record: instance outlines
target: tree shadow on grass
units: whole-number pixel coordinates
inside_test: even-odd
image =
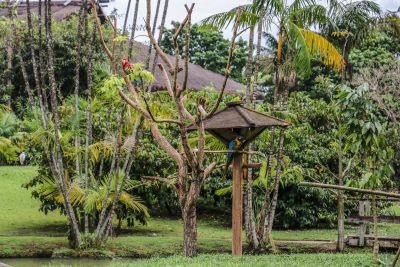
[[[9,235],[24,236],[32,235],[35,236],[54,236],[52,237],[66,236],[67,234],[68,228],[66,224],[64,223],[57,223],[59,224],[41,225],[30,225],[25,227],[23,226],[19,227],[15,227]]]

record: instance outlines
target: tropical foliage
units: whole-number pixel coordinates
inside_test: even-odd
[[[212,87],[198,92],[186,91],[184,98],[165,91],[152,92],[149,87],[157,77],[142,64],[133,61],[128,69],[121,69],[117,62],[128,57],[129,44],[126,36],[109,25],[95,26],[93,19],[80,14],[62,22],[52,21],[51,28],[41,27],[42,35],[39,39],[38,16],[33,16],[33,30],[29,32],[28,22],[4,18],[0,20],[0,155],[0,165],[17,164],[19,152],[27,152],[29,164],[38,165],[38,175],[25,185],[40,202],[43,213],[60,211],[69,218],[75,217],[77,227],[69,220],[71,246],[83,247],[100,245],[108,239],[117,220],[117,230],[126,225],[132,227],[138,222],[145,224],[150,215],[179,216],[184,212],[177,185],[177,164],[153,137],[154,124],[170,146],[182,155],[182,122],[177,123],[178,114],[173,96],[177,96],[187,113],[198,114],[200,105],[207,111],[219,100],[221,108],[231,101],[245,100],[257,110],[289,121],[292,126],[282,132],[275,128],[260,135],[252,144],[253,162],[261,162],[261,170],[254,170],[246,179],[245,197],[252,195],[246,205],[245,216],[252,225],[246,224],[246,236],[251,248],[258,251],[273,249],[272,227],[284,229],[319,227],[333,227],[356,209],[356,201],[348,200],[344,203],[342,195],[333,191],[300,186],[302,181],[307,181],[383,190],[392,190],[399,187],[400,157],[399,33],[400,23],[397,12],[383,13],[374,1],[330,1],[326,6],[311,0],[256,0],[251,3],[204,19],[201,25],[190,25],[190,36],[187,24],[173,42],[174,33],[181,25],[175,22],[170,29],[164,29],[160,45],[165,52],[174,55],[177,44],[181,59],[188,55],[188,60],[205,68],[245,83],[247,88],[235,95],[220,94]],[[200,215],[217,217],[228,222],[230,218],[232,180],[222,180],[222,170],[217,168],[202,183],[195,206]],[[209,152],[226,149],[222,143],[207,134],[204,138],[206,154],[204,158],[205,167],[214,162],[218,166],[226,163],[223,154]],[[230,42],[220,33],[230,25],[240,34],[257,33],[257,44],[240,39],[234,42],[233,61],[229,61]],[[135,96],[127,91],[123,74],[138,90],[141,105],[135,109],[121,101],[121,95]],[[187,146],[194,151],[202,140],[194,133],[188,133]],[[33,59],[43,63],[37,84]],[[140,115],[143,110],[152,116],[145,118]],[[18,41],[12,30],[20,32]],[[374,217],[379,213],[379,207],[375,206]],[[191,47],[186,51],[188,41]],[[112,51],[103,48],[113,47]]]

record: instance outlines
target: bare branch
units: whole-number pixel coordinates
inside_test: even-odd
[[[159,67],[161,71],[162,77],[166,86],[168,92],[172,99],[174,96],[174,94],[172,89],[170,80],[167,73],[164,68],[162,64],[158,64],[158,68]]]
[[[156,140],[159,145],[164,149],[167,154],[177,162],[177,164],[181,166],[184,165],[182,156],[181,155],[168,141],[161,133],[159,129],[155,123],[151,121],[150,125],[151,131],[153,136]]]
[[[101,44],[103,48],[110,60],[112,64],[113,73],[115,74],[116,72],[115,61],[113,53],[110,50],[107,45],[105,41],[103,32],[101,27],[101,23],[97,13],[97,5],[96,0],[91,0],[93,14],[96,24],[98,30],[101,43]]]
[[[164,51],[160,48],[157,42],[157,41],[152,33],[152,30],[150,25],[151,13],[151,0],[147,0],[147,5],[146,24],[146,28],[150,41],[156,50],[157,52],[164,62],[168,67],[171,73],[173,72],[174,68],[168,57]]]
[[[216,162],[212,162],[204,171],[204,178],[205,178],[217,167],[217,163]]]
[[[210,112],[207,116],[206,118],[210,117],[217,111],[224,94],[225,89],[230,75],[231,70],[231,66],[236,43],[236,39],[238,31],[240,17],[240,13],[241,11],[239,8],[237,11],[236,18],[233,30],[233,35],[232,37],[230,46],[229,51],[227,64],[225,72],[225,76],[222,88],[221,87],[220,93],[216,102]]]
[[[170,179],[157,176],[141,176],[141,179],[144,180],[148,180],[161,182],[166,184],[170,186],[175,190],[177,190],[176,183],[177,182],[174,182]]]
[[[178,92],[177,95],[180,96],[182,92],[186,90],[187,88],[187,84],[189,73],[189,51],[190,47],[191,29],[191,19],[192,11],[194,7],[193,3],[191,7],[190,10],[186,4],[185,7],[188,13],[187,18],[187,27],[185,45],[185,49],[184,68],[184,81],[182,87]]]

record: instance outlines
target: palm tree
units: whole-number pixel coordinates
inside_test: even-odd
[[[68,194],[72,204],[75,209],[79,209],[83,208],[87,214],[97,215],[101,212],[103,203],[106,197],[107,209],[111,209],[115,195],[118,191],[113,188],[116,188],[121,191],[118,203],[119,208],[123,207],[137,214],[141,214],[146,218],[150,217],[147,208],[139,197],[132,195],[130,192],[134,189],[142,185],[132,180],[128,181],[123,190],[121,186],[122,180],[118,179],[114,176],[111,178],[112,182],[112,188],[108,195],[106,193],[108,176],[101,180],[100,187],[93,186],[86,189],[83,180],[78,180],[71,183],[68,188]],[[41,182],[36,191],[40,196],[48,200],[56,203],[61,207],[64,205],[64,199],[61,190],[56,180],[52,177],[42,177]],[[90,225],[96,225],[99,219],[98,216],[92,216],[94,221]],[[90,183],[93,185],[96,183]]]
[[[321,26],[329,22],[328,11],[324,6],[316,4],[314,0],[296,0],[290,4],[283,0],[257,0],[254,5],[241,6],[227,12],[218,14],[204,20],[203,23],[220,28],[225,27],[233,21],[237,9],[245,10],[240,20],[243,28],[252,27],[256,21],[262,20],[267,27],[275,24],[278,29],[278,36],[276,56],[276,65],[274,103],[274,110],[287,111],[288,96],[290,88],[294,87],[298,76],[308,76],[311,71],[311,58],[318,57],[327,65],[339,71],[343,69],[345,64],[341,55],[334,45],[321,35],[311,30],[313,26]],[[275,214],[281,177],[281,169],[283,154],[283,146],[285,133],[282,129],[279,135],[274,184],[272,182],[273,149],[275,145],[275,129],[272,128],[267,168],[266,172],[269,183],[265,194],[264,207],[261,215],[263,219],[259,220],[262,225],[257,227],[258,231],[258,240],[252,242],[252,246],[256,249],[262,248],[262,244],[269,243]]]
[[[323,31],[325,35],[330,37],[330,40],[336,45],[341,48],[343,57],[346,63],[346,72],[344,72],[346,78],[351,81],[352,77],[352,67],[349,61],[349,56],[352,50],[362,43],[363,40],[371,33],[373,28],[376,27],[381,11],[379,4],[373,1],[365,0],[359,1],[351,1],[337,6],[330,14],[330,17],[333,23],[323,25]]]

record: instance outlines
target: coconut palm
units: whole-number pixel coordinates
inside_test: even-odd
[[[373,1],[365,0],[359,1],[347,1],[337,6],[334,11],[329,13],[332,23],[323,25],[322,30],[334,44],[341,48],[343,57],[347,66],[346,71],[348,80],[351,80],[352,76],[352,70],[351,65],[349,62],[349,56],[352,49],[360,45],[365,38],[371,33],[373,28],[376,27],[381,11],[379,4]]]

